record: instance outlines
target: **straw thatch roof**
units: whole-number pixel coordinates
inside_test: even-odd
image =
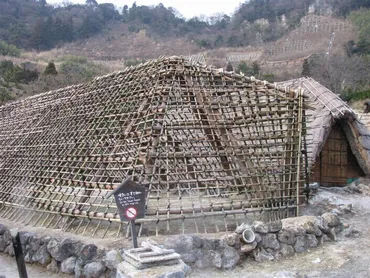
[[[366,175],[370,175],[370,132],[362,122],[358,118],[355,112],[337,95],[313,79],[304,77],[279,83],[279,85],[297,89],[302,89],[304,94],[308,99],[313,109],[305,111],[308,118],[307,129],[309,166],[312,166],[324,145],[333,125],[339,121],[348,139],[351,149],[358,161],[360,166]]]
[[[303,101],[302,95],[261,81],[231,73],[223,73],[211,68],[192,63],[180,57],[159,58],[138,66],[95,79],[90,82],[35,96],[0,107],[0,216],[5,215],[14,218],[48,222],[39,218],[34,212],[73,218],[78,224],[77,233],[91,219],[110,224],[120,222],[115,201],[104,196],[129,176],[148,189],[146,217],[137,222],[154,224],[156,233],[170,228],[170,221],[180,221],[183,232],[193,227],[192,231],[218,231],[230,221],[236,222],[238,215],[243,218],[246,214],[273,211],[276,218],[284,217],[281,211],[290,212],[297,210],[299,189],[303,184],[304,166],[301,152]],[[183,225],[190,218],[192,225]],[[58,225],[58,218],[50,218]],[[73,223],[68,222],[65,226],[72,227]],[[205,225],[208,218],[211,226]],[[214,221],[218,217],[221,222]]]

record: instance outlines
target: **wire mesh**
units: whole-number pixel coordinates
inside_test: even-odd
[[[129,176],[135,181],[147,187],[149,192],[146,202],[146,218],[137,220],[139,235],[150,235],[220,231],[229,230],[250,217],[273,220],[295,215],[299,202],[299,197],[305,178],[305,161],[302,156],[304,132],[303,99],[301,94],[260,81],[230,73],[221,73],[213,69],[194,64],[180,57],[158,58],[138,66],[95,79],[91,82],[35,96],[0,107],[0,217],[17,221],[101,237],[129,235],[128,224],[120,221],[114,198],[104,198],[111,190]]]

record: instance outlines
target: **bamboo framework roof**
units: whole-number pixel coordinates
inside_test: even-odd
[[[308,100],[309,105],[315,109],[306,110],[307,122],[308,158],[309,158],[308,165],[311,167],[320,153],[333,126],[336,122],[340,123],[348,139],[351,149],[365,174],[370,176],[370,132],[357,116],[355,112],[336,94],[313,79],[304,77],[279,83],[279,85],[295,89],[301,89]]]
[[[104,197],[127,177],[147,187],[149,193],[146,202],[146,218],[137,220],[142,234],[202,232],[216,232],[237,224],[250,214],[268,213],[270,219],[285,217],[297,209],[299,193],[304,179],[304,160],[301,152],[304,133],[303,126],[303,96],[298,92],[286,90],[268,83],[231,73],[221,73],[214,69],[192,63],[180,57],[168,57],[155,60],[98,78],[90,82],[49,92],[11,103],[0,108],[0,216],[28,223],[101,236],[120,235],[128,225],[120,221],[113,198]]]

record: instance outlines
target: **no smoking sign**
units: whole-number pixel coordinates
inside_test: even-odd
[[[129,209],[128,207],[125,213],[125,214],[127,218],[132,220],[136,219],[137,215],[137,211],[134,207],[130,207]]]

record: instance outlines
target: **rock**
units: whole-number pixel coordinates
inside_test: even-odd
[[[223,244],[225,242],[221,242],[221,240],[219,239],[212,239],[206,238],[204,239],[203,240],[203,248],[207,250],[216,250],[220,248],[224,247]]]
[[[317,264],[321,263],[321,259],[320,258],[316,258],[316,259],[312,261],[312,263]]]
[[[267,234],[262,236],[262,240],[261,243],[264,248],[270,248],[276,250],[278,250],[280,247],[280,245],[277,239],[276,234],[270,233]]]
[[[235,233],[240,234],[242,234],[243,231],[247,229],[251,229],[251,226],[250,225],[246,223],[243,223],[237,227],[235,231]]]
[[[352,227],[348,228],[344,233],[345,238],[346,237],[357,238],[361,235],[361,232],[358,230]]]
[[[197,250],[192,250],[191,252],[184,254],[182,254],[181,258],[184,262],[185,263],[195,263],[197,259],[196,252],[197,254]]]
[[[223,261],[222,260],[222,255],[217,251],[215,251],[211,250],[210,252],[209,250],[209,255],[211,263],[211,264],[217,268],[221,268],[222,266]]]
[[[267,234],[268,232],[268,228],[266,224],[260,221],[254,221],[252,224],[252,230],[255,232],[262,234]]]
[[[235,246],[235,245],[239,240],[240,242],[240,235],[238,233],[234,232],[235,233],[227,234],[221,237],[221,240],[225,242],[228,246]]]
[[[240,253],[248,253],[254,250],[257,246],[257,242],[256,241],[250,244],[245,244],[241,247],[240,251],[242,252]]]
[[[322,216],[323,220],[324,218],[326,222],[327,222],[329,227],[335,227],[339,225],[341,223],[339,217],[337,215],[329,213],[324,213]]]
[[[274,233],[280,231],[282,228],[282,224],[281,220],[276,220],[278,221],[275,221],[267,223],[268,232],[270,233]]]
[[[7,246],[7,244],[3,236],[4,235],[0,235],[0,251],[2,254],[5,250]]]
[[[43,236],[41,239],[41,244],[43,244],[47,245],[48,243],[52,238],[53,237],[47,236]]]
[[[26,249],[26,247],[28,244],[30,248],[29,242],[30,244],[30,239],[31,239],[36,236],[36,234],[31,232],[26,232],[23,231],[19,232],[19,235],[21,243],[23,249]]]
[[[92,262],[85,265],[83,269],[85,277],[88,278],[98,278],[102,277],[106,270],[106,268],[102,261],[98,261],[96,262]]]
[[[311,234],[307,234],[305,237],[306,242],[306,246],[310,248],[317,247],[318,243],[318,241],[315,235]]]
[[[329,242],[332,240],[325,234],[322,235],[322,236],[318,238],[318,241],[320,245],[324,244],[325,242]]]
[[[295,244],[294,247],[295,252],[300,253],[305,252],[307,249],[306,243],[305,236],[298,236]]]
[[[44,266],[48,265],[51,261],[51,259],[52,259],[50,254],[47,250],[47,246],[46,245],[42,245],[35,253],[32,258],[33,263],[34,262],[37,262]]]
[[[265,249],[261,247],[262,248],[256,249],[253,252],[254,259],[258,262],[261,262],[270,261],[274,260],[274,256],[266,251]]]
[[[203,239],[198,236],[194,235],[192,235],[193,241],[193,246],[196,248],[202,248],[203,244]]]
[[[14,256],[15,254],[13,244],[9,244],[11,245],[8,245],[4,251],[4,253],[11,255],[9,256]]]
[[[33,258],[32,260],[34,253],[32,250],[30,250],[25,254],[24,259],[26,263],[33,263]]]
[[[66,259],[62,261],[60,270],[61,270],[62,273],[71,274],[75,273],[74,272],[75,267],[77,258],[73,256],[72,257],[66,258]]]
[[[29,242],[30,250],[34,251],[32,252],[37,252],[37,250],[41,247],[42,243],[41,242],[41,238],[40,238],[36,235],[29,237]]]
[[[174,249],[175,252],[181,255],[186,254],[192,251],[193,249],[193,237],[191,236],[186,235],[182,235],[180,236],[174,236],[166,238],[163,244],[165,248],[170,249]]]
[[[7,227],[5,225],[1,224],[0,225],[0,236],[4,235],[6,231],[8,231]]]
[[[106,253],[103,259],[103,261],[105,264],[105,265],[107,268],[112,270],[117,268],[118,264],[122,262],[123,260],[123,259],[120,253],[116,250],[111,250]]]
[[[84,277],[84,267],[83,262],[79,257],[76,261],[76,262],[74,270],[75,278],[80,278]]]
[[[75,240],[73,240],[69,238],[66,238],[62,240],[60,244],[60,251],[61,259],[63,260],[66,258],[74,256],[78,256],[81,249],[81,243]]]
[[[222,269],[228,270],[231,269],[235,268],[240,259],[240,256],[238,252],[235,248],[229,246],[225,248],[222,255]]]
[[[48,271],[50,271],[54,273],[58,273],[59,271],[59,266],[56,260],[54,259],[52,259],[49,265],[46,267]]]
[[[344,212],[345,214],[349,214],[351,213],[353,208],[352,204],[341,204],[343,205],[339,205],[340,210]]]
[[[281,243],[280,246],[280,253],[283,257],[287,257],[293,255],[294,255],[295,252],[293,247],[292,246],[285,243]]]
[[[5,241],[6,245],[8,245],[12,244],[12,237],[9,230],[6,230],[2,236],[4,241]]]
[[[260,234],[259,233],[255,233],[255,242],[260,243],[262,240],[262,238]]]
[[[60,245],[59,241],[55,239],[51,239],[48,243],[47,245],[47,249],[48,251],[54,259],[60,262],[64,260],[65,259],[62,254]]]
[[[331,240],[336,241],[337,239],[336,232],[335,228],[331,228],[329,231],[328,235]]]
[[[207,252],[200,250],[197,254],[197,261],[195,262],[195,266],[200,269],[204,269],[209,267],[210,265],[211,267],[211,259]]]
[[[277,235],[278,240],[282,243],[285,243],[290,245],[294,245],[296,241],[296,238],[294,234],[289,230],[281,230]]]
[[[83,264],[86,264],[90,262],[97,257],[97,246],[93,244],[87,244],[89,245],[85,245],[81,250],[79,258],[80,259],[82,260]]]

